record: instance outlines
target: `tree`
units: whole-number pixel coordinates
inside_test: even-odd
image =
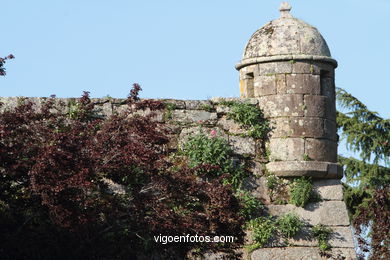
[[[6,74],[6,69],[4,67],[5,62],[6,64],[6,60],[13,59],[14,59],[14,56],[11,54],[3,58],[0,58],[0,76],[5,76]]]
[[[352,218],[352,222],[356,230],[359,246],[364,253],[369,253],[371,259],[390,259],[390,172],[389,164],[390,152],[390,120],[382,118],[375,112],[370,111],[364,104],[341,88],[337,88],[337,95],[338,103],[345,112],[337,111],[337,122],[338,126],[346,140],[347,148],[351,151],[359,153],[360,159],[339,156],[339,161],[344,167],[344,172],[346,179],[344,197]],[[366,238],[364,230],[371,230]]]

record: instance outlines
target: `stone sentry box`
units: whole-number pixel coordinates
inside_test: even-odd
[[[317,29],[302,21],[291,16],[290,12],[291,8],[287,3],[283,3],[280,9],[281,17],[268,23],[253,34],[245,48],[243,58],[236,66],[240,73],[240,93],[242,98],[255,98],[259,100],[259,105],[266,117],[270,119],[273,128],[268,145],[270,156],[270,161],[267,165],[268,170],[279,176],[311,176],[319,178],[342,178],[342,169],[337,163],[337,137],[335,99],[334,71],[337,66],[337,61],[331,58],[329,49],[325,41]]]

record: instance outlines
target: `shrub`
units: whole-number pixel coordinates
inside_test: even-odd
[[[312,227],[312,231],[313,235],[317,240],[318,242],[318,246],[321,251],[325,251],[329,249],[330,249],[330,245],[328,243],[329,238],[332,233],[332,229],[321,224],[315,225],[317,226]]]
[[[198,174],[204,177],[211,178],[225,174],[227,174],[224,180],[224,184],[231,184],[236,191],[241,186],[242,182],[246,175],[243,165],[233,165],[233,159],[232,161],[233,152],[227,141],[220,137],[215,136],[214,131],[210,137],[201,132],[191,137],[186,143],[185,142],[182,153],[188,157],[189,166],[195,169]],[[203,166],[207,166],[208,171],[204,171],[205,167]]]
[[[308,202],[312,201],[316,201],[320,200],[320,198],[318,194],[317,194],[313,191],[313,187],[311,179],[306,177],[302,177],[294,180],[291,187],[290,194],[290,203],[296,205],[294,206],[304,207]]]
[[[278,226],[278,230],[280,231],[282,235],[288,238],[292,237],[303,227],[303,223],[295,213],[287,213],[287,214],[280,216],[276,221],[276,225]]]
[[[3,259],[72,259],[76,258],[95,259],[123,259],[142,254],[146,257],[156,254],[165,259],[175,256],[181,258],[192,248],[234,250],[243,240],[243,217],[239,215],[240,204],[229,185],[224,185],[226,178],[220,174],[212,178],[198,178],[199,171],[209,175],[217,168],[202,164],[192,167],[171,168],[163,148],[168,141],[164,125],[152,120],[153,114],[146,116],[131,116],[131,108],[136,107],[152,106],[150,110],[161,108],[160,103],[140,101],[138,97],[140,87],[136,83],[128,99],[129,109],[122,114],[113,115],[105,120],[94,116],[94,108],[87,92],[77,100],[71,114],[62,114],[54,109],[54,99],[49,99],[40,110],[36,110],[31,102],[21,100],[17,107],[0,113],[0,171],[2,179],[0,183],[0,249]],[[236,243],[226,244],[202,243],[170,244],[165,245],[154,243],[153,235],[173,235],[197,234],[210,235],[231,235],[237,238]],[[121,192],[114,191],[119,185]],[[220,143],[216,147],[227,147]],[[220,159],[221,166],[226,162]]]
[[[225,102],[220,104],[227,106],[231,108],[231,111],[227,114],[228,118],[233,120],[237,123],[241,125],[242,127],[248,131],[247,135],[256,139],[266,139],[271,129],[269,125],[269,120],[265,119],[263,114],[261,110],[256,106],[250,104],[234,102]]]
[[[263,209],[261,201],[253,196],[247,191],[240,190],[236,193],[236,197],[239,199],[240,205],[240,215],[244,217],[247,220],[253,219],[256,216],[260,214],[262,209]]]
[[[262,247],[267,243],[269,242],[271,238],[275,235],[276,228],[275,223],[271,217],[259,217],[257,218],[249,221],[248,224],[248,228],[253,231],[252,232],[253,239],[255,243],[251,248],[252,249],[259,248],[257,247]]]

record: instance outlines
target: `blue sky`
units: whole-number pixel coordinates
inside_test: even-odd
[[[6,64],[8,75],[0,79],[0,96],[48,96],[53,93],[60,97],[79,97],[84,89],[90,91],[93,98],[108,95],[115,97],[126,97],[132,82],[139,82],[144,89],[142,97],[158,98],[205,99],[217,96],[230,97],[239,96],[238,74],[234,66],[240,59],[246,42],[253,32],[270,20],[279,17],[278,7],[281,1],[266,0],[185,0],[138,0],[1,0],[2,21],[0,55],[14,54],[16,58]],[[384,117],[390,117],[390,83],[389,70],[390,54],[388,48],[390,41],[389,27],[390,1],[386,0],[359,1],[353,0],[336,0],[320,1],[299,0],[291,2],[293,15],[317,27],[327,41],[333,57],[339,61],[339,67],[336,72],[336,84],[350,92]]]

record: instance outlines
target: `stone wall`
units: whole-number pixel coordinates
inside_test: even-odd
[[[266,184],[266,173],[264,165],[269,161],[265,153],[263,141],[242,135],[245,131],[236,123],[228,118],[229,107],[220,103],[224,101],[246,102],[255,106],[263,107],[256,98],[243,99],[229,98],[214,98],[210,100],[160,100],[170,104],[169,108],[155,112],[154,120],[167,123],[169,131],[170,142],[167,149],[173,152],[179,149],[184,142],[193,134],[202,131],[207,134],[212,131],[229,142],[235,154],[236,160],[246,159],[250,161],[250,170],[252,174],[245,182],[245,188],[262,201],[271,215],[278,216],[287,212],[295,212],[307,225],[299,234],[289,241],[288,247],[277,242],[249,253],[243,248],[244,259],[249,256],[252,260],[269,259],[322,259],[317,246],[317,242],[310,237],[309,225],[323,224],[332,228],[333,233],[329,243],[332,247],[331,251],[333,259],[355,259],[354,245],[347,212],[343,197],[342,186],[339,179],[314,179],[314,188],[322,198],[322,202],[310,203],[304,208],[294,206],[290,204],[281,205],[271,196]],[[96,106],[96,115],[106,117],[116,113],[120,113],[127,106],[124,99],[103,98],[101,99],[92,99]],[[71,98],[64,98],[55,100],[64,104],[57,107],[66,114],[77,99]],[[0,98],[0,102],[4,104],[0,109],[0,111],[16,106],[21,98]],[[26,98],[34,102],[38,109],[44,98]],[[206,259],[222,259],[223,255],[219,254],[209,254]],[[144,115],[151,113],[149,109],[137,111],[136,113]],[[289,183],[292,176],[284,180]],[[251,240],[250,233],[247,241]],[[273,151],[279,150],[277,146]]]

